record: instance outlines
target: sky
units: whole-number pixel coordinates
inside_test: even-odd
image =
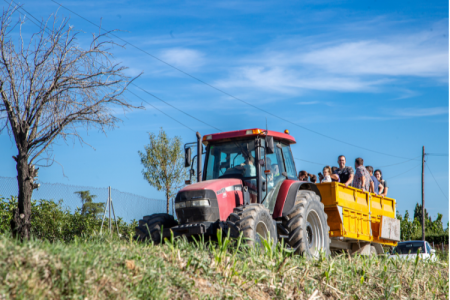
[[[80,33],[78,40],[81,47],[86,46],[91,35],[99,32],[98,24],[105,30],[120,30],[114,33],[122,39],[111,38],[125,47],[113,47],[114,61],[128,67],[125,73],[131,77],[140,75],[129,90],[141,97],[144,101],[127,92],[125,96],[128,102],[145,107],[124,113],[118,108],[114,113],[124,121],[115,129],[104,134],[94,130],[82,133],[87,145],[81,145],[76,141],[57,140],[54,145],[55,165],[40,170],[38,179],[42,182],[101,187],[111,186],[118,190],[151,198],[164,199],[164,194],[155,190],[144,180],[138,152],[148,143],[148,133],[164,129],[170,137],[180,136],[185,143],[195,141],[195,130],[204,135],[217,132],[259,127],[279,131],[288,129],[297,142],[292,148],[297,169],[317,174],[326,165],[337,165],[337,155],[345,154],[349,165],[353,166],[355,158],[362,157],[366,164],[381,169],[389,187],[389,197],[397,199],[397,209],[403,215],[406,209],[412,214],[416,203],[421,201],[421,154],[423,145],[426,153],[425,198],[427,211],[434,218],[441,212],[445,228],[449,217],[449,116],[448,1],[302,1],[294,4],[277,1],[58,1],[63,7],[50,0],[26,1],[22,3],[27,18],[47,19],[50,14],[70,18],[69,24]],[[16,170],[12,156],[18,152],[7,131],[0,132],[0,176],[16,177]],[[26,21],[22,29],[29,34],[37,31],[36,25]],[[149,93],[167,102],[170,106],[153,97]]]

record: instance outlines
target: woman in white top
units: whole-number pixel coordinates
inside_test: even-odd
[[[374,173],[375,176],[382,186],[382,189],[379,189],[379,195],[385,197],[387,196],[388,189],[388,185],[386,181],[387,180],[383,180],[382,175],[382,174],[381,170],[377,169]]]

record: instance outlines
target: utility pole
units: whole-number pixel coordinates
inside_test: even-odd
[[[425,207],[424,202],[425,204],[424,195],[424,177],[425,159],[425,148],[423,145],[422,158],[422,240],[425,241]]]

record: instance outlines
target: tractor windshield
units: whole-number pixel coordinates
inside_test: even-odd
[[[231,141],[220,143],[210,145],[207,154],[206,161],[207,159],[206,175],[205,173],[206,180],[222,178],[236,178],[245,179],[256,178],[255,155],[255,151],[254,140],[241,140],[239,141]]]

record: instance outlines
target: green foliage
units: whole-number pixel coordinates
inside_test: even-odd
[[[74,193],[80,196],[82,204],[81,213],[83,216],[90,215],[94,217],[95,218],[101,218],[101,214],[104,210],[105,206],[105,203],[97,203],[93,202],[93,199],[97,197],[96,195],[92,195],[91,196],[90,191],[78,191]]]
[[[410,212],[406,211],[403,217],[397,212],[397,217],[400,221],[401,233],[401,240],[422,240],[422,226],[421,222],[422,210],[422,206],[417,204],[415,210],[415,216],[419,216],[420,220],[416,217],[412,220],[409,219],[409,213]],[[425,239],[430,243],[438,243],[436,244],[444,243],[448,244],[449,240],[449,234],[448,223],[447,225],[447,229],[444,230],[442,220],[443,215],[439,213],[434,221],[428,215],[425,209]]]
[[[157,137],[154,133],[149,133],[149,144],[144,146],[145,152],[138,151],[144,169],[142,171],[144,178],[148,181],[150,185],[154,187],[159,191],[164,191],[166,196],[167,204],[167,213],[169,213],[169,204],[170,198],[174,197],[177,191],[184,183],[184,179],[187,175],[187,171],[184,167],[184,152],[182,149],[182,145],[181,138],[177,136],[173,138],[169,138],[162,127]]]
[[[397,211],[397,217],[400,221],[401,240],[411,240],[412,238],[418,231],[421,227],[421,224],[415,219],[411,221],[410,221],[409,217],[409,213],[407,209],[403,218]]]
[[[81,209],[77,208],[73,214],[69,209],[62,207],[62,200],[55,202],[51,200],[42,200],[32,200],[31,207],[31,234],[34,238],[46,240],[51,242],[58,241],[63,241],[67,242],[72,241],[77,237],[89,237],[100,231],[101,223],[101,219],[97,218],[96,215],[87,213],[83,214]],[[11,231],[10,222],[13,216],[12,211],[17,205],[17,197],[12,197],[8,199],[0,197],[0,233],[4,234]],[[134,219],[131,224],[128,224],[118,217],[119,233],[126,238],[134,236],[134,228],[138,225]],[[108,230],[104,224],[105,228],[102,230]],[[106,225],[109,219],[106,219]]]
[[[422,223],[422,205],[421,205],[418,203],[417,202],[414,211],[414,219],[417,219],[420,224]],[[431,221],[431,216],[430,218],[427,211],[425,207],[424,211],[425,213],[425,220],[427,221]]]

